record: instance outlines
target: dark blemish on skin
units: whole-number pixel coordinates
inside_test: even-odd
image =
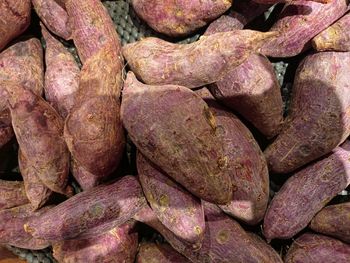
[[[32,112],[35,108],[35,104],[30,104],[32,103],[25,102],[25,107],[28,112]]]
[[[44,115],[40,115],[36,117],[37,121],[40,125],[41,126],[45,128],[47,127],[47,120],[45,116]]]

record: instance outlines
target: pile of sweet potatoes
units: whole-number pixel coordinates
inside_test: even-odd
[[[0,244],[35,250],[52,247],[54,258],[60,263],[86,262],[163,263],[294,263],[350,262],[350,197],[340,202],[339,193],[347,194],[350,183],[350,117],[350,63],[349,4],[348,0],[248,0],[162,1],[132,0],[130,5],[143,21],[158,32],[156,37],[145,38],[123,46],[108,11],[100,0],[47,0],[17,1],[0,0],[0,152],[11,146],[17,153],[14,161],[18,166],[16,176],[0,173]],[[287,60],[295,64],[290,105],[285,115],[281,89],[286,84],[279,81],[273,67],[276,58],[292,57]],[[277,2],[277,17],[268,32],[259,31],[260,15]],[[203,33],[199,40],[190,44],[178,44],[175,40],[193,33]],[[34,27],[42,41],[26,33],[19,37],[29,27]],[[75,47],[79,57],[79,62],[67,48],[67,43]],[[31,12],[36,12],[41,23],[31,23]]]

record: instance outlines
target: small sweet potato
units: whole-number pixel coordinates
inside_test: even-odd
[[[29,201],[27,197],[25,191],[24,184],[23,182],[15,181],[8,181],[0,180],[0,210],[11,208],[17,206],[23,205],[29,203]]]
[[[13,39],[15,38],[25,31],[29,25],[31,20],[31,0],[23,0],[19,1],[13,0],[2,0],[0,3],[0,18],[1,16],[0,25],[0,51]]]
[[[190,88],[194,88],[209,84],[219,80],[235,67],[244,62],[252,53],[257,52],[266,41],[276,36],[275,32],[265,33],[249,30],[234,30],[234,31],[219,33],[208,36],[201,37],[197,42],[189,44],[175,44],[153,37],[146,38],[137,42],[129,44],[123,47],[123,54],[133,72],[146,84],[171,84],[184,86]]]
[[[200,200],[193,196],[161,171],[158,168],[139,152],[137,153],[137,167],[139,179],[147,200],[160,221],[170,230],[181,239],[189,243],[201,243],[203,237],[205,226],[204,213],[202,205]]]
[[[232,0],[197,0],[187,1],[165,0],[132,0],[131,2],[134,10],[150,27],[159,32],[167,35],[175,37],[187,35],[206,25],[208,23],[227,11],[232,6]]]
[[[322,209],[313,219],[310,226],[312,230],[327,235],[331,236],[346,242],[350,244],[350,202],[346,203],[343,203],[335,205],[328,206]]]
[[[56,260],[61,263],[74,263],[78,262],[91,263],[99,262],[118,263],[122,262],[125,263],[133,263],[137,252],[138,242],[138,233],[133,230],[134,224],[133,222],[127,222],[127,223],[119,227],[112,229],[105,233],[95,237],[66,240],[53,245],[53,255]]]
[[[319,263],[323,262],[332,263],[348,263],[350,259],[350,245],[343,243],[336,239],[321,235],[306,233],[296,239],[290,248],[287,254],[285,259],[285,263]]]
[[[55,0],[32,0],[33,7],[41,20],[45,25],[48,29],[56,35],[66,40],[71,40],[71,29],[69,23],[69,18],[66,10],[61,7]]]
[[[346,52],[350,51],[350,30],[349,32],[350,24],[350,13],[348,13],[334,24],[329,27],[316,36],[312,41],[312,44],[315,50],[320,51],[330,50],[333,51],[341,51]]]
[[[228,214],[246,223],[254,225],[263,219],[267,206],[269,195],[269,176],[265,158],[259,146],[250,132],[236,116],[218,104],[206,88],[203,88],[195,92],[201,96],[208,105],[216,120],[220,138],[224,146],[225,153],[228,159],[228,167],[229,173],[232,179],[234,192],[231,202],[225,205],[219,207]]]
[[[342,143],[350,134],[350,95],[349,90],[350,52],[321,52],[306,57],[300,64],[295,77],[293,89],[292,100],[288,115],[282,130],[276,139],[264,152],[271,172],[280,173],[287,173],[292,171],[331,152],[336,147]]]
[[[153,86],[145,85],[138,81],[133,73],[129,71],[124,86],[121,113],[123,125],[127,130],[130,137],[142,154],[155,164],[167,174],[193,194],[202,199],[215,203],[224,204],[231,200],[232,194],[232,184],[227,168],[227,158],[224,154],[223,145],[218,136],[218,131],[215,120],[206,103],[192,91],[184,87],[175,85]]]
[[[64,239],[71,239],[79,236],[83,237],[88,236],[97,236],[125,223],[139,210],[146,204],[141,187],[135,177],[131,176],[126,176],[115,182],[107,185],[101,185],[86,191],[80,193],[72,197],[32,220],[28,220],[24,227],[27,232],[38,238],[49,240],[60,241]]]
[[[269,206],[264,219],[264,234],[267,239],[275,239],[273,238],[287,239],[292,237],[308,225],[312,219],[329,201],[350,184],[350,172],[349,174],[350,165],[349,160],[350,156],[350,152],[346,151],[341,148],[336,148],[333,154],[326,158],[315,163],[300,171],[288,179],[277,194],[273,198]]]
[[[282,11],[277,21],[269,31],[276,31],[280,32],[280,36],[273,39],[268,40],[261,50],[262,54],[273,57],[291,57],[299,54],[310,47],[312,38],[328,27],[343,15],[344,15],[347,10],[348,0],[334,0],[327,4],[319,3],[314,1],[302,0],[298,0],[287,4]]]
[[[136,261],[136,263],[148,263],[152,262],[163,263],[190,263],[190,261],[180,254],[173,249],[172,247],[165,243],[163,244],[159,244],[147,242],[143,242],[140,246]]]

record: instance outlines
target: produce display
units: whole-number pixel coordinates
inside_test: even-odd
[[[0,0],[0,244],[30,263],[318,263],[350,263],[350,0],[124,0],[112,1],[90,0]]]

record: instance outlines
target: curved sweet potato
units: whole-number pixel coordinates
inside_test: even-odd
[[[12,208],[13,207],[23,205],[28,203],[29,201],[26,195],[24,186],[23,182],[15,181],[10,181],[0,180],[0,211],[4,209]]]
[[[177,85],[155,86],[150,86],[140,83],[132,72],[129,72],[124,86],[121,110],[122,122],[132,140],[140,151],[145,156],[167,174],[197,197],[216,203],[224,204],[231,200],[232,194],[232,182],[227,170],[227,158],[223,151],[223,145],[218,136],[215,120],[206,103],[197,95],[189,89]]]

